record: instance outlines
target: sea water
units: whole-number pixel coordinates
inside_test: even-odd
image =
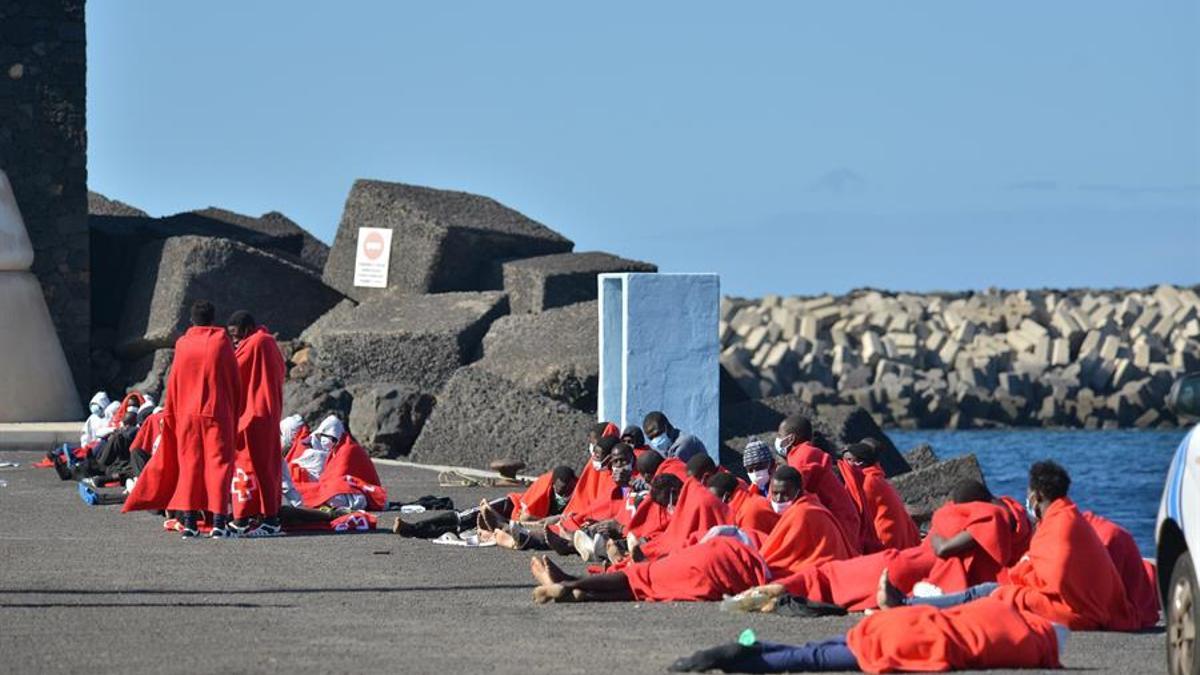
[[[1188,430],[984,430],[970,431],[889,429],[886,433],[903,453],[923,442],[930,444],[941,459],[973,452],[978,457],[988,485],[994,493],[1012,495],[1023,502],[1026,494],[1028,466],[1041,459],[1052,459],[1068,469],[1072,479],[1070,495],[1083,510],[1091,510],[1119,524],[1133,534],[1144,556],[1154,556],[1154,525],[1167,471],[1175,450]]]

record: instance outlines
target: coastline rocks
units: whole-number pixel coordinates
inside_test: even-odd
[[[721,312],[722,364],[751,398],[797,393],[813,404],[834,403],[859,405],[877,415],[883,425],[904,428],[992,428],[1014,426],[1071,426],[1080,427],[1175,426],[1178,422],[1161,404],[1166,389],[1181,373],[1200,368],[1200,295],[1195,288],[1164,285],[1142,290],[995,291],[920,295],[862,290],[838,297],[827,295],[814,298],[767,296],[758,300],[725,298]]]
[[[355,388],[347,424],[352,434],[372,456],[393,458],[409,453],[433,408],[435,398],[411,386],[402,384],[396,385],[382,384]]]
[[[360,227],[392,228],[388,292],[430,293],[500,289],[501,283],[498,266],[502,261],[571,251],[574,243],[547,227],[488,197],[467,193],[373,180],[360,179],[355,182],[347,198],[340,224],[324,270],[324,281],[350,298],[361,301],[382,293],[383,289],[362,288],[353,286],[354,268]]]
[[[975,455],[972,453],[935,463],[892,478],[891,483],[904,500],[910,513],[919,525],[929,520],[935,510],[943,504],[958,482],[969,479],[985,482],[982,470]]]

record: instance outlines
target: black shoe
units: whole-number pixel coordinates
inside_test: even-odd
[[[749,656],[757,648],[745,646],[737,642],[732,642],[696,652],[690,656],[678,659],[667,668],[672,672],[703,672],[713,670],[720,670],[725,671],[727,666],[734,666],[736,661],[745,656]]]
[[[199,536],[199,531],[195,514],[186,514],[179,519],[179,529],[182,539],[191,539]]]

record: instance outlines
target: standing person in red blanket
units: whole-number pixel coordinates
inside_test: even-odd
[[[232,343],[223,328],[214,326],[215,308],[209,301],[198,300],[191,307],[191,326],[175,345],[174,358],[168,379],[163,425],[163,444],[150,460],[126,502],[122,510],[167,510],[181,512],[180,529],[183,539],[199,536],[198,522],[201,512],[212,513],[212,538],[229,537],[230,485],[234,468],[237,417],[242,405],[237,362]]]
[[[884,608],[912,605],[932,605],[938,607],[953,607],[981,597],[995,598],[1074,630],[1132,631],[1141,628],[1136,612],[1127,597],[1123,582],[1108,552],[1093,528],[1068,496],[1070,477],[1064,468],[1051,460],[1033,463],[1030,469],[1027,507],[1037,522],[1027,555],[1007,571],[1007,580],[1002,583],[979,584],[957,594],[925,598],[906,597],[890,584],[885,573],[880,579],[879,604]]]
[[[274,338],[266,328],[257,324],[248,311],[240,310],[232,314],[227,323],[227,329],[234,343],[243,403],[237,426],[237,456],[232,486],[234,518],[230,528],[239,536],[265,537],[278,535],[282,529],[278,515],[282,497],[282,450],[280,446],[280,423],[282,419],[283,384],[286,377],[286,365]],[[252,518],[260,519],[258,527],[252,529]]]
[[[819,502],[832,513],[844,532],[854,554],[860,553],[862,549],[860,517],[858,509],[845,487],[834,473],[832,456],[812,443],[813,431],[811,421],[802,415],[794,414],[784,419],[778,427],[775,445],[776,451],[794,468],[801,474],[806,492],[815,496]]]

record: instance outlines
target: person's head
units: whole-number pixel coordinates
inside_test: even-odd
[[[650,451],[645,451],[636,459],[636,468],[639,475],[646,479],[650,479],[656,475],[660,466],[666,460],[663,456],[656,452]]]
[[[781,513],[799,498],[803,494],[803,490],[801,474],[792,466],[782,466],[773,473],[770,484],[769,497],[773,510],[777,513]]]
[[[728,503],[733,496],[738,484],[736,479],[733,475],[726,472],[717,472],[710,476],[706,483],[707,489],[715,496],[723,502]]]
[[[956,504],[961,504],[975,502],[992,502],[994,498],[991,492],[982,482],[972,479],[964,479],[957,482],[954,486],[950,495],[949,501]]]
[[[668,473],[655,477],[651,482],[650,492],[651,500],[663,507],[673,511],[683,487],[682,481],[673,474]]]
[[[743,465],[751,482],[764,494],[767,490],[771,474],[775,466],[774,456],[765,442],[753,438],[745,447],[743,454]]]
[[[103,416],[110,421],[120,421],[118,420],[114,420],[114,418],[120,408],[121,404],[119,401],[113,401],[108,404],[103,413]]]
[[[631,480],[634,468],[635,454],[632,446],[625,443],[616,442],[612,445],[609,456],[609,469],[614,483],[619,487],[626,487]]]
[[[555,500],[560,502],[560,506],[565,504],[573,494],[577,481],[575,470],[568,466],[561,465],[554,468],[551,476],[552,488]]]
[[[631,445],[636,448],[644,447],[646,444],[645,436],[641,428],[636,425],[629,425],[622,431],[621,440]]]
[[[137,418],[136,423],[140,426],[144,423],[147,418],[154,413],[154,403],[148,400],[137,408]]]
[[[588,432],[588,440],[589,452],[594,466],[598,470],[606,463],[609,450],[611,450],[611,445],[601,448],[600,441],[608,437],[614,442],[620,441],[616,434],[611,433],[614,426],[606,422],[600,422],[593,425]]]
[[[878,451],[875,446],[865,442],[858,442],[850,445],[843,449],[841,456],[844,459],[862,467],[874,466],[878,461]]]
[[[109,397],[105,391],[98,391],[92,398],[89,403],[89,410],[91,414],[98,417],[103,416],[105,410],[111,402]]]
[[[673,428],[665,414],[660,411],[652,411],[644,417],[642,427],[649,446],[661,454],[666,455],[672,441],[670,437]]]
[[[328,452],[334,448],[341,439],[345,432],[345,426],[341,419],[336,415],[330,414],[321,422],[312,434],[310,438],[310,443],[314,448]]]
[[[707,481],[708,477],[717,471],[716,465],[710,456],[706,454],[697,454],[688,459],[686,463],[686,471],[688,476],[703,484]]]
[[[594,443],[590,445],[591,464],[594,470],[601,471],[605,469],[609,464],[612,449],[619,441],[613,437],[606,436],[600,438]]]
[[[197,300],[191,305],[190,312],[191,325],[201,327],[212,326],[215,321],[215,315],[216,311],[214,305],[210,302],[206,300]]]
[[[811,420],[799,413],[790,415],[780,422],[777,432],[775,450],[784,456],[795,445],[812,441],[813,431]]]
[[[1067,497],[1069,491],[1071,480],[1069,475],[1065,468],[1051,460],[1036,461],[1029,469],[1029,482],[1026,506],[1033,516],[1040,519],[1048,507],[1056,500]]]
[[[123,418],[120,420],[120,424],[125,427],[131,427],[137,425],[138,413],[137,408],[131,406],[126,408]]]
[[[281,447],[285,453],[291,448],[296,435],[304,424],[302,416],[298,414],[294,414],[280,420],[280,433]]]
[[[256,329],[257,325],[252,315],[247,310],[237,310],[229,318],[227,322],[227,331],[235,343],[239,342],[247,337]]]

